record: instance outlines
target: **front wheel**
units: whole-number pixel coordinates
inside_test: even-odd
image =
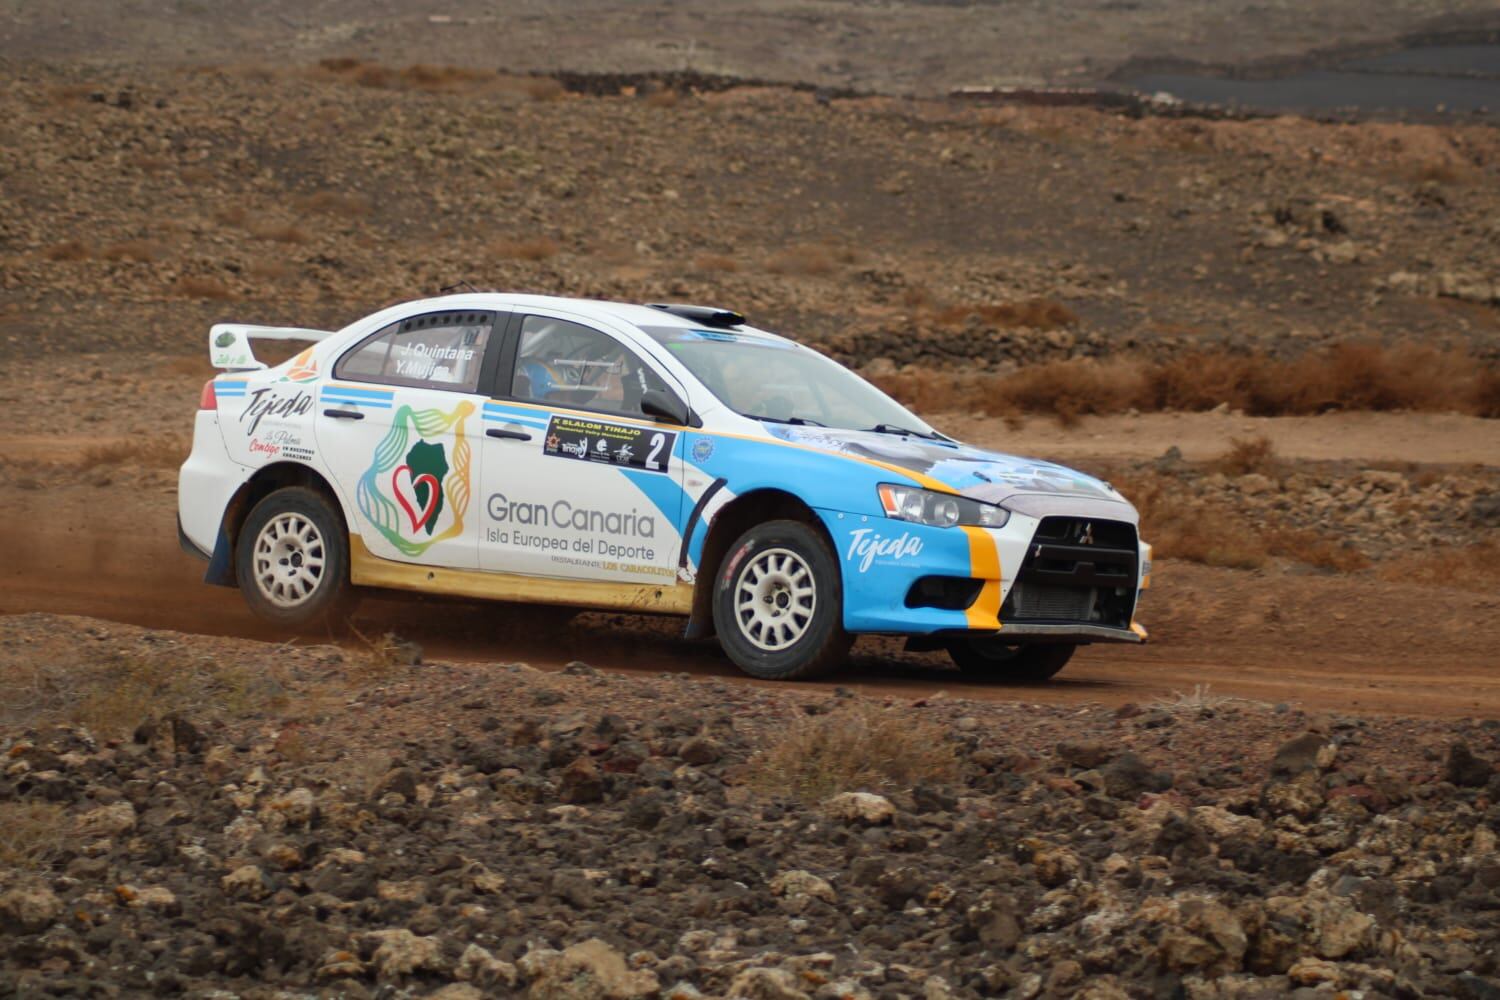
[[[825,674],[845,662],[852,639],[842,628],[842,594],[838,567],[822,535],[801,521],[776,520],[749,529],[733,544],[715,581],[713,609],[715,627],[726,655],[746,673],[762,679],[803,679]]]
[[[950,657],[965,675],[976,680],[1019,683],[1039,683],[1049,680],[1062,670],[1077,649],[1076,645],[1067,643],[1008,646],[989,638],[962,638],[951,642],[947,648]]]
[[[257,616],[276,625],[295,627],[318,623],[342,627],[356,600],[349,582],[349,549],[342,519],[321,494],[303,487],[287,487],[269,494],[252,509],[241,528],[236,547],[236,579],[248,605]]]

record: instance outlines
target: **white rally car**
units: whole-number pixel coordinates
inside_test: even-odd
[[[975,450],[945,436],[844,367],[790,340],[753,328],[736,312],[700,306],[642,305],[477,292],[411,302],[380,311],[336,332],[221,324],[210,331],[211,356],[223,373],[203,387],[191,454],[180,472],[179,531],[184,547],[209,559],[208,582],[238,586],[255,613],[291,627],[345,615],[358,588],[392,588],[470,597],[687,616],[688,637],[717,635],[728,656],[747,673],[764,678],[809,677],[840,664],[855,634],[905,635],[912,649],[947,649],[960,668],[998,678],[1040,681],[1058,672],[1080,643],[1144,641],[1133,613],[1151,572],[1150,548],[1138,539],[1136,510],[1108,484],[1058,465]],[[251,338],[307,340],[313,345],[275,368],[255,361]]]

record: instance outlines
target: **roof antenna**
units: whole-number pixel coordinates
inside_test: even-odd
[[[446,294],[460,289],[475,293],[482,291],[467,280],[460,280],[459,282],[439,288],[439,294]]]

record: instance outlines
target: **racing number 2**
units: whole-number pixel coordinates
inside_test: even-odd
[[[652,434],[649,442],[650,448],[645,464],[647,469],[654,471],[662,471],[662,466],[658,458],[666,443],[666,435],[660,432]]]

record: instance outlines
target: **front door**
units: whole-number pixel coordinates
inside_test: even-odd
[[[351,544],[357,539],[379,558],[437,566],[474,569],[478,564],[477,538],[482,515],[473,498],[479,474],[483,397],[478,391],[488,352],[494,349],[496,314],[487,311],[455,310],[411,316],[374,332],[338,359],[331,378],[320,387],[316,413],[318,441],[350,513]]]
[[[683,428],[655,421],[641,413],[640,398],[646,389],[665,389],[683,398],[682,390],[609,332],[566,319],[529,314],[511,323],[516,332],[515,361],[498,372],[497,397],[484,406],[483,529],[480,538],[480,567],[486,570],[535,576],[660,585],[675,582],[681,543],[679,528],[683,515],[682,464]]]

